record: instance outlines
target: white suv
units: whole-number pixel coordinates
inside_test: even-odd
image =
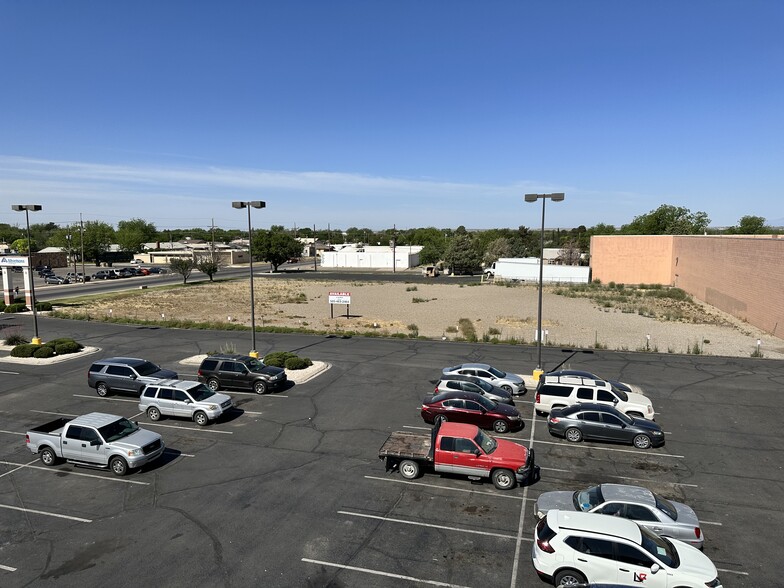
[[[615,387],[609,382],[576,376],[544,376],[537,386],[534,409],[540,414],[547,414],[554,408],[561,408],[584,402],[593,402],[611,405],[629,416],[654,420],[655,413],[651,401],[646,396],[632,392],[626,392]]]
[[[557,586],[570,586],[583,583],[617,583],[630,586],[644,585],[648,588],[722,588],[716,568],[709,558],[696,548],[674,539],[665,539],[627,519],[587,513],[552,510],[537,524],[532,551],[533,564],[540,578]]]

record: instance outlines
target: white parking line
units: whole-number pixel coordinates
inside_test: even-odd
[[[71,520],[79,522],[91,523],[93,520],[88,519],[55,513],[30,509],[7,505],[0,504],[0,508],[19,511],[27,513],[37,514],[45,516],[60,518]]]
[[[13,431],[0,430],[0,433],[11,434],[16,435],[20,435],[24,436],[25,434],[26,433],[22,433]]]
[[[34,459],[26,464],[19,465],[18,467],[2,474],[0,474],[0,478],[13,473],[26,466],[32,465],[38,461],[38,459]]]
[[[13,572],[17,571],[17,568],[12,567],[3,565],[0,565],[0,569],[6,571]]]
[[[408,576],[353,566],[306,558],[302,558],[301,561],[308,563],[364,573],[398,579],[414,583],[424,584],[449,588],[470,588],[461,585],[442,582],[430,580],[426,580]]]
[[[231,394],[234,395],[246,395],[259,397],[270,398],[290,398],[286,395],[272,394],[257,394],[254,392],[246,392],[232,391]]]
[[[47,414],[60,416],[75,417],[79,416],[79,415],[57,412],[49,411],[45,411],[32,409],[29,411],[41,414]]]
[[[102,476],[71,471],[67,472],[54,468],[24,464],[20,464],[12,462],[4,461],[0,460],[0,464],[15,466],[19,466],[32,469],[40,470],[52,473],[65,473],[69,475],[80,476],[100,479],[100,480],[123,483],[141,485],[150,485],[150,483],[117,478],[110,478]]]
[[[655,480],[623,476],[619,476],[607,474],[603,474],[603,478],[613,478],[621,480],[625,480],[649,483],[662,483],[670,485],[697,488],[699,488],[699,485],[694,484],[671,482],[660,480]],[[545,471],[574,474],[574,470],[570,470],[551,468],[543,468],[540,470]]]
[[[521,548],[521,544],[523,540],[522,536],[526,509],[526,499],[527,501],[530,486],[526,485],[524,489],[519,521],[515,547],[515,552],[513,562],[513,567],[511,579],[511,588],[515,588],[517,583],[517,576],[518,572]],[[533,440],[536,423],[536,419],[532,419],[530,430],[528,447],[533,448]],[[534,475],[535,470],[528,474]]]
[[[512,535],[467,529],[455,527],[410,521],[383,516],[372,515],[346,511],[337,511],[337,513],[346,515],[383,521],[438,529],[493,537],[505,539],[516,539],[516,536]]]
[[[138,404],[139,401],[136,399],[128,399],[109,397],[102,397],[95,395],[72,394],[75,397],[93,399],[104,401],[125,402]]]
[[[177,429],[185,431],[200,432],[205,433],[226,434],[233,435],[233,432],[229,431],[222,431],[209,428],[198,428],[186,427],[174,425],[168,425],[151,422],[147,422],[144,426],[161,427]]]
[[[403,484],[420,486],[444,490],[484,495],[500,498],[515,500],[526,500],[525,498],[507,493],[497,493],[479,490],[474,490],[467,488],[455,488],[432,484],[410,481],[403,479],[386,478],[366,475],[364,478],[372,480]]]
[[[581,443],[558,442],[548,441],[541,441],[535,440],[532,442],[539,444],[544,444],[557,445],[562,447],[566,447],[590,449],[605,451],[631,453],[638,455],[647,455],[653,457],[664,457],[682,459],[686,456],[681,455],[671,454],[653,453],[646,450],[641,450],[623,449],[607,447],[601,447],[593,445],[585,445]]]
[[[717,569],[718,572],[734,574],[739,575],[747,576],[750,575],[746,572],[739,571],[726,569],[718,568]]]
[[[21,374],[19,373],[21,372],[4,371],[0,371],[0,374],[17,375]]]

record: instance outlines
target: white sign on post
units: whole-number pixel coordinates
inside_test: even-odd
[[[329,292],[329,304],[338,304],[351,305],[351,292]]]

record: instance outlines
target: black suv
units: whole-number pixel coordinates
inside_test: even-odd
[[[198,370],[198,380],[205,383],[214,391],[225,388],[233,388],[250,389],[259,394],[264,394],[269,390],[281,387],[286,383],[287,377],[284,368],[268,366],[258,359],[246,355],[230,354],[208,356],[203,360]]]

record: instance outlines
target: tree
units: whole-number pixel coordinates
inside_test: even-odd
[[[508,238],[503,237],[499,237],[489,243],[484,251],[483,260],[486,267],[490,265],[502,257],[511,257],[511,244]]]
[[[112,226],[104,222],[98,221],[88,221],[84,223],[84,250],[86,259],[93,259],[96,265],[100,265],[101,256],[110,249],[110,245],[115,241],[115,232]]]
[[[197,258],[196,269],[208,276],[210,282],[213,282],[213,277],[220,269],[221,265],[217,257],[213,253],[208,255],[204,255]]]
[[[685,207],[676,207],[672,205],[662,205],[658,208],[646,214],[635,217],[631,223],[622,227],[621,232],[625,234],[653,235],[700,234],[704,233],[710,221],[706,213],[702,212],[693,213]]]
[[[558,254],[558,260],[564,265],[579,265],[581,257],[581,250],[577,240],[567,240],[562,246]]]
[[[290,234],[280,231],[273,231],[259,230],[253,233],[252,254],[255,258],[269,263],[273,266],[273,271],[277,271],[278,266],[286,262],[287,260],[301,256],[303,248],[302,244]]]
[[[116,233],[116,240],[123,251],[128,251],[134,253],[141,253],[143,243],[156,241],[157,230],[153,224],[137,218],[126,221],[119,221]]]
[[[196,266],[196,262],[192,259],[180,258],[171,258],[169,264],[169,266],[172,272],[182,275],[183,279],[183,284],[186,284],[188,278],[193,270]]]
[[[445,261],[451,268],[453,273],[472,272],[480,267],[481,259],[481,255],[477,252],[470,234],[456,234],[449,244],[445,253]]]
[[[18,238],[11,243],[10,248],[20,254],[27,254],[29,250],[29,247],[27,238]],[[33,248],[35,248],[34,241],[33,243]]]
[[[742,217],[739,221],[737,229],[734,232],[738,234],[764,234],[770,232],[770,227],[766,226],[764,217],[747,215]]]

